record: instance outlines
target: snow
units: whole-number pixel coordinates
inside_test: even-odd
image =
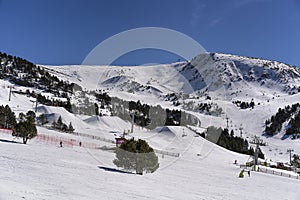
[[[125,136],[145,139],[154,149],[179,155],[179,157],[158,154],[160,167],[155,173],[141,176],[129,173],[124,173],[113,164],[114,152],[102,149],[113,147],[113,143],[97,140],[95,136],[112,140],[131,128],[131,123],[118,117],[74,115],[63,108],[41,105],[37,106],[37,116],[44,113],[49,121],[46,128],[38,126],[38,137],[31,139],[27,145],[20,144],[21,140],[13,137],[5,132],[0,132],[0,200],[35,199],[188,199],[228,199],[232,200],[243,199],[280,199],[299,200],[300,180],[267,174],[260,172],[251,172],[251,178],[246,173],[243,179],[237,178],[241,170],[239,165],[251,160],[250,156],[235,153],[220,147],[200,137],[188,128],[167,126],[150,130],[136,126],[132,134]],[[138,67],[114,66],[109,68],[105,66],[42,66],[61,79],[76,83],[86,90],[105,90],[111,95],[127,100],[136,100],[153,105],[160,105],[164,108],[179,109],[183,108],[173,106],[171,102],[163,100],[164,95],[175,92],[180,96],[180,101],[200,103],[211,102],[222,108],[223,112],[216,116],[187,111],[200,119],[202,127],[191,127],[199,131],[204,131],[209,125],[226,128],[226,116],[229,116],[229,129],[234,130],[236,135],[240,135],[239,128],[243,127],[243,137],[251,141],[255,135],[263,136],[264,121],[277,112],[278,108],[298,102],[300,94],[290,95],[283,89],[286,84],[299,84],[297,77],[300,71],[281,63],[223,54],[216,54],[215,58],[224,72],[221,77],[214,77],[216,71],[210,71],[205,64],[199,61],[196,67],[202,66],[201,70],[206,73],[205,81],[193,79],[196,75],[193,68],[184,70],[186,62],[171,64]],[[266,156],[267,161],[278,162],[289,162],[288,148],[294,149],[294,153],[300,154],[300,140],[282,139],[283,132],[273,137],[261,137],[268,145],[261,147]],[[15,90],[35,89],[16,86],[4,80],[0,80],[0,105],[9,105],[16,114],[35,109],[35,99],[13,92],[11,102],[8,102],[9,86],[13,86]],[[50,128],[52,121],[57,120],[60,115],[67,125],[71,122],[75,130],[74,134],[63,133]],[[261,81],[247,81],[248,72],[252,69],[255,80],[262,74],[264,64],[268,64],[267,70],[273,69],[277,72],[271,73],[272,77],[262,86]],[[232,101],[238,100],[251,102],[252,97],[256,105],[254,109],[241,110]],[[288,78],[290,73],[295,77],[285,83],[280,82]],[[59,147],[59,140],[63,141],[63,148]],[[54,98],[49,92],[44,95]],[[210,96],[212,100],[206,100],[205,96]],[[209,91],[201,90],[209,86]],[[220,85],[223,80],[225,87]],[[199,94],[199,99],[193,98]],[[239,164],[233,164],[236,159]],[[83,145],[79,147],[79,140]],[[77,103],[75,98],[72,103]],[[189,94],[186,98],[183,94]]]
[[[277,112],[278,108],[299,102],[300,94],[290,95],[283,89],[287,86],[300,85],[299,69],[279,62],[226,54],[216,53],[211,58],[203,62],[202,55],[194,58],[191,62],[195,66],[185,69],[186,62],[164,65],[130,67],[122,66],[43,66],[47,69],[56,70],[59,77],[63,79],[70,79],[85,88],[92,88],[103,89],[111,95],[127,100],[139,100],[143,103],[154,105],[160,104],[164,108],[171,108],[176,109],[181,108],[172,106],[171,102],[165,101],[160,97],[173,92],[180,93],[188,93],[192,95],[199,93],[195,89],[201,85],[218,85],[221,78],[226,85],[232,84],[227,88],[220,87],[215,90],[204,92],[204,96],[208,95],[212,97],[212,101],[222,108],[223,114],[217,117],[205,115],[188,111],[200,119],[202,127],[214,126],[226,128],[226,114],[229,118],[229,129],[234,130],[236,135],[240,135],[238,129],[243,128],[243,137],[248,138],[250,141],[255,135],[262,136],[264,129],[264,122]],[[299,142],[288,139],[282,140],[280,135],[273,138],[262,138],[269,146],[263,148],[268,159],[287,162],[289,157],[285,155],[287,148],[293,148],[296,152],[300,152]],[[231,102],[237,100],[250,102],[252,98],[256,104],[254,109],[241,110]],[[126,90],[134,85],[132,82],[155,88],[155,92],[150,90],[129,92]],[[200,77],[204,78],[204,83],[195,80],[196,82],[190,81],[197,77],[196,69],[203,73]],[[107,84],[103,85],[106,80],[117,80],[113,77],[123,77],[120,82],[115,82],[109,86]],[[266,69],[271,76],[267,79],[259,79]],[[221,72],[219,77],[210,65],[215,65]],[[253,80],[248,81],[249,71],[253,72],[252,76]],[[203,98],[199,98],[199,102],[206,102]],[[237,80],[241,77],[241,81]]]
[[[126,198],[149,199],[270,199],[287,199],[294,200],[298,199],[300,180],[254,172],[249,176],[239,180],[238,175],[241,169],[232,163],[236,159],[241,163],[247,160],[248,156],[230,152],[200,138],[196,138],[186,152],[176,159],[170,157],[158,158],[162,166],[154,173],[141,176],[132,174],[121,173],[114,171],[115,167],[112,163],[115,154],[106,151],[76,147],[71,148],[65,147],[61,148],[54,145],[46,145],[32,139],[28,145],[1,141],[0,189],[1,199],[96,199],[115,199]],[[6,134],[0,134],[0,137],[10,139]],[[196,156],[203,152],[206,156]],[[206,149],[210,149],[209,154],[205,153]],[[264,192],[260,192],[263,188]]]

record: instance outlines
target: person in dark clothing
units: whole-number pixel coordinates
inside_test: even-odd
[[[60,141],[60,147],[62,147],[62,141]]]
[[[248,172],[248,176],[250,177],[250,169]]]

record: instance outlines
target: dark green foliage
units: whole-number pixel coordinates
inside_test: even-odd
[[[165,125],[168,126],[180,126],[181,122],[181,111],[179,110],[172,110],[166,109],[166,120]]]
[[[57,121],[57,127],[58,129],[62,129],[63,125],[62,119],[60,115]]]
[[[286,134],[289,135],[294,134],[294,136],[296,139],[299,135],[300,137],[300,112],[298,112],[295,116],[295,117],[290,120],[289,125],[290,127],[286,130]]]
[[[72,106],[70,102],[70,100],[71,99],[67,98],[67,101],[63,101],[50,99],[47,98],[41,94],[37,94],[37,95],[33,93],[30,93],[30,96],[37,98],[38,103],[49,106],[52,106],[63,107],[70,112],[72,112]]]
[[[5,54],[6,53],[0,53],[0,61],[4,62],[4,64],[0,66],[0,79],[6,79],[18,85],[29,87],[35,87],[44,91],[54,94],[58,97],[63,97],[67,98],[68,93],[73,93],[73,90],[81,90],[82,88],[76,84],[72,83],[71,84],[66,81],[59,80],[56,76],[50,74],[48,71],[51,71],[51,69],[47,69],[36,65],[24,59],[17,57]],[[22,74],[22,76],[18,76],[18,74]]]
[[[74,132],[75,129],[73,127],[71,121],[68,127],[68,131],[70,132]]]
[[[291,164],[295,167],[300,168],[300,160],[299,155],[295,154],[293,156],[293,161],[292,159]]]
[[[200,112],[205,112],[203,111],[210,112],[211,106],[212,108],[211,103],[200,103],[198,109]]]
[[[121,167],[127,170],[135,170],[137,174],[143,174],[144,171],[153,173],[153,172],[157,170],[159,166],[158,159],[158,158],[155,154],[154,150],[150,147],[146,141],[140,139],[136,141],[133,137],[132,139],[123,142],[120,147],[116,149],[115,154],[116,152],[116,159],[113,161],[116,166]]]
[[[181,126],[191,125],[195,126],[200,124],[198,118],[188,113],[178,110],[163,109],[160,105],[152,106],[146,104],[142,104],[138,101],[139,102],[132,102],[134,101],[128,102],[123,100],[112,96],[111,107],[111,112],[113,116],[118,116],[124,120],[131,121],[132,117],[132,113],[134,113],[135,119],[135,123],[141,126],[145,126],[150,129],[153,129],[159,126],[171,125],[175,126],[183,125]]]
[[[231,102],[234,104],[235,104],[242,109],[246,109],[250,108],[254,109],[255,103],[253,100],[253,98],[250,103],[248,102],[242,102],[238,100],[236,101]]]
[[[95,109],[95,114],[98,115],[99,115],[99,107],[97,103],[94,103]]]
[[[57,121],[53,121],[52,126],[52,128],[65,132],[69,132],[70,133],[74,132],[75,128],[74,130],[72,123],[70,121],[69,126],[64,123],[63,124],[62,118],[60,115]]]
[[[134,117],[134,123],[135,123],[140,126],[144,127],[150,124],[149,114],[150,106],[146,104],[141,104],[141,102],[140,101],[134,102],[135,101],[130,101],[129,104],[129,111],[131,111],[133,113]],[[131,116],[132,118],[132,115]]]
[[[222,130],[221,128],[217,129],[216,127],[209,127],[207,131],[214,134],[207,134],[206,139],[208,139],[210,141],[214,142],[217,140],[216,144],[225,148],[232,151],[236,152],[250,155],[254,155],[255,152],[253,148],[248,146],[250,145],[249,144],[247,140],[240,137],[234,136],[234,134],[233,129],[229,135],[229,133],[228,129],[226,129]],[[260,149],[259,150],[259,157],[263,159],[264,157],[264,155]]]
[[[111,98],[107,93],[103,92],[104,93],[95,93],[95,96],[98,102],[99,101],[101,104],[102,105],[110,105],[111,103]]]
[[[7,105],[4,107],[2,104],[0,107],[0,127],[7,128],[14,128],[16,124],[16,120],[15,113],[11,110],[9,106]]]
[[[287,129],[286,134],[300,134],[300,128],[299,124],[300,120],[300,113],[299,115],[300,104],[298,103],[291,106],[289,106],[289,105],[282,109],[283,108],[279,108],[277,113],[270,118],[272,119],[266,120],[265,125],[266,123],[265,133],[268,135],[272,136],[276,134],[281,131],[282,127],[282,124],[291,118],[294,113],[295,115],[295,117],[291,119],[289,123],[290,127]]]
[[[13,132],[13,136],[20,137],[22,137],[24,145],[25,144],[26,144],[29,138],[30,139],[31,139],[37,135],[37,130],[35,124],[35,113],[32,111],[28,111],[25,116],[23,113],[20,113],[19,118],[20,121],[16,124],[14,134]]]
[[[231,133],[230,135],[228,129],[224,129],[221,134],[217,142],[217,144],[223,147],[232,151],[234,151],[240,153],[249,154],[249,146],[248,141],[240,137],[234,136],[232,131],[232,135]]]

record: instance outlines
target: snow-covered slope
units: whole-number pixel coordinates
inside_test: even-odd
[[[246,176],[243,180],[238,178],[240,170],[239,166],[233,164],[234,160],[243,163],[249,160],[248,156],[233,153],[216,146],[199,137],[195,138],[183,154],[178,158],[165,156],[159,157],[160,167],[154,174],[147,174],[143,176],[119,172],[112,163],[114,156],[113,152],[76,147],[70,148],[66,147],[61,148],[56,145],[49,145],[33,140],[28,145],[6,142],[2,139],[11,140],[10,136],[0,133],[1,141],[0,149],[1,153],[0,158],[1,163],[0,168],[0,198],[4,200],[25,199],[116,199],[124,198],[151,199],[224,199],[232,200],[245,199],[287,199],[294,200],[298,199],[300,184],[299,180],[255,172],[251,172],[251,177]],[[168,129],[161,130],[172,138],[176,135],[181,135],[181,129]],[[194,134],[187,130],[186,134]],[[176,140],[186,139],[180,137]]]
[[[70,113],[64,108],[38,104],[37,115],[45,114],[49,122],[45,127],[37,127],[40,137],[30,140],[28,145],[19,144],[19,140],[6,133],[0,132],[0,199],[116,199],[125,198],[148,199],[290,199],[298,199],[299,180],[253,172],[250,177],[238,178],[240,170],[239,165],[232,164],[236,159],[241,165],[251,160],[250,156],[234,153],[205,140],[186,127],[161,126],[151,130],[135,126],[133,134],[125,136],[145,139],[158,152],[160,167],[156,173],[139,176],[124,172],[114,166],[112,162],[115,156],[113,152],[106,150],[115,145],[110,142],[132,128],[130,123],[116,116],[91,116]],[[298,102],[300,97],[298,92],[299,82],[299,69],[282,63],[225,54],[201,54],[189,62],[150,66],[109,66],[43,66],[47,71],[63,80],[80,85],[84,91],[102,90],[113,96],[128,100],[139,100],[150,105],[160,105],[164,108],[179,109],[196,116],[201,122],[201,127],[193,127],[202,131],[209,126],[227,127],[239,135],[251,141],[254,135],[262,135],[265,121],[281,107]],[[17,113],[35,109],[35,98],[13,92],[12,100],[8,102],[9,86],[13,86],[14,91],[25,90],[43,92],[36,88],[22,87],[0,79],[0,104],[8,105]],[[268,144],[262,149],[268,160],[286,162],[290,159],[286,152],[287,148],[293,148],[295,153],[300,154],[300,140],[281,139],[282,135],[262,139]],[[72,123],[76,134],[69,134],[47,129],[60,115],[64,124]],[[232,102],[237,101],[255,101],[255,108],[241,109]],[[81,102],[75,92],[70,98],[72,103],[78,106]],[[200,104],[209,104],[212,108],[208,111],[200,109]],[[64,148],[58,148],[58,140],[64,141]],[[56,95],[48,93],[50,99]],[[79,147],[78,141],[82,141],[82,147]],[[92,97],[86,92],[87,99]]]
[[[114,89],[119,91],[130,90],[136,91],[145,85],[148,91],[154,90],[159,93],[174,92],[181,92],[186,93],[195,91],[205,89],[209,86],[213,85],[217,86],[219,81],[230,88],[232,83],[241,82],[241,84],[246,84],[257,83],[264,88],[271,88],[275,90],[283,91],[293,93],[297,93],[300,85],[300,69],[283,63],[255,58],[216,53],[201,54],[188,62],[182,62],[170,64],[151,66],[134,66],[130,67],[110,66],[56,66],[44,66],[52,73],[62,78],[76,83],[87,89]]]
[[[144,103],[154,105],[161,104],[163,107],[186,110],[197,116],[201,120],[202,126],[207,127],[211,125],[219,126],[224,128],[227,126],[226,119],[226,115],[229,119],[228,128],[234,130],[238,136],[240,127],[244,133],[243,137],[248,137],[250,141],[254,135],[262,135],[264,130],[265,121],[277,112],[278,108],[298,102],[300,97],[298,92],[300,85],[300,69],[283,63],[261,59],[217,53],[211,53],[209,54],[201,54],[188,62],[151,66],[108,66],[43,66],[51,72],[62,79],[77,83],[88,90],[100,90],[108,92],[112,96],[116,96],[122,99],[129,100],[139,100]],[[242,101],[249,102],[253,101],[255,104],[255,109],[241,109],[231,102]],[[200,113],[197,109],[201,103],[210,103],[213,108],[209,113]],[[290,144],[292,148],[298,149],[299,142],[295,141]],[[173,106],[177,101],[180,106]],[[268,142],[272,139],[264,138]],[[170,98],[170,94],[175,94]],[[207,96],[211,97],[208,101]],[[280,143],[286,141],[277,141]]]

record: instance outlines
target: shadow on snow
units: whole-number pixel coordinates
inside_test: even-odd
[[[98,166],[98,168],[104,170],[104,171],[113,172],[119,173],[130,174],[136,174],[134,173],[125,171],[113,168],[108,167]]]

